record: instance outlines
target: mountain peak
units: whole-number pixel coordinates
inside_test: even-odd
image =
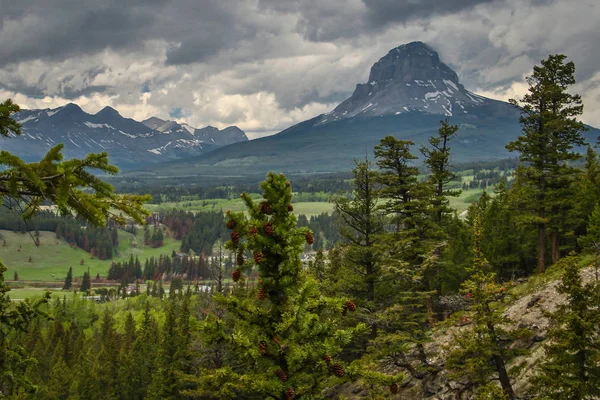
[[[486,104],[489,100],[467,91],[460,83],[456,72],[441,61],[437,52],[425,43],[417,41],[405,44],[392,49],[372,66],[367,83],[357,85],[353,95],[321,119],[321,123],[354,117],[354,116],[367,117],[399,114],[413,112],[451,116],[457,113],[466,115],[470,107]]]
[[[391,82],[407,83],[411,83],[417,80],[427,81],[430,80],[441,80],[445,79],[457,84],[459,83],[458,76],[454,71],[441,61],[437,52],[423,42],[413,42],[399,46],[389,51],[388,54],[375,63],[371,69],[369,80],[370,84],[387,84]]]
[[[110,116],[120,116],[119,112],[115,109],[109,106],[105,106],[104,108],[94,115],[99,116],[105,116],[103,117]]]

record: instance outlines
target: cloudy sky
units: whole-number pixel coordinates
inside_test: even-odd
[[[600,127],[600,6],[597,0],[68,0],[0,0],[0,99],[9,97],[25,108],[51,108],[73,101],[92,114],[109,104],[126,116],[140,120],[152,116],[184,121],[196,127],[237,125],[253,137],[274,133],[298,122],[330,110],[353,91],[356,83],[366,81],[371,65],[392,48],[410,41],[421,40],[436,49],[443,61],[453,68],[468,89],[493,98],[506,99],[524,94],[524,77],[531,73],[532,66],[551,53],[564,53],[576,64],[578,84],[572,89],[583,96],[585,106],[584,121]]]

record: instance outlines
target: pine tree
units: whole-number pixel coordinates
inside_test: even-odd
[[[15,271],[14,274],[13,279],[14,281],[18,281],[19,279],[19,277],[17,271]]]
[[[380,275],[379,267],[376,258],[375,246],[379,235],[384,232],[384,215],[379,208],[378,202],[380,198],[375,173],[372,168],[372,163],[367,160],[360,162],[356,161],[356,166],[353,170],[354,179],[351,197],[339,196],[334,199],[334,209],[340,220],[340,232],[342,236],[348,243],[344,252],[345,264],[351,274],[346,279],[356,279],[355,284],[360,285],[360,297],[369,303],[374,301],[376,293],[376,284]]]
[[[514,339],[528,335],[528,331],[522,329],[508,330],[511,322],[503,313],[500,302],[506,289],[496,283],[495,276],[481,250],[482,232],[481,217],[477,214],[473,226],[473,264],[470,270],[471,276],[463,283],[461,291],[471,302],[470,312],[463,319],[471,324],[470,328],[455,336],[447,361],[447,367],[454,372],[455,377],[468,378],[477,387],[480,398],[490,398],[490,392],[495,393],[494,385],[490,385],[491,377],[497,376],[505,399],[516,399],[506,364],[511,357],[522,352],[517,347],[510,349],[500,340]]]
[[[89,271],[85,271],[83,275],[82,280],[80,287],[80,291],[83,292],[89,291],[91,288],[91,280]]]
[[[575,83],[574,73],[576,68],[573,62],[564,63],[566,55],[550,55],[546,60],[542,60],[541,66],[534,66],[533,73],[527,80],[529,87],[528,92],[521,101],[511,100],[511,103],[519,107],[522,114],[520,120],[523,134],[505,147],[510,151],[520,152],[519,158],[522,163],[517,172],[517,178],[527,185],[533,216],[532,220],[537,229],[537,264],[539,272],[544,272],[546,264],[545,258],[547,230],[551,228],[552,259],[554,263],[559,258],[560,228],[563,223],[564,208],[570,208],[568,188],[572,184],[576,170],[568,165],[569,161],[578,160],[581,156],[572,149],[585,143],[582,133],[585,129],[584,125],[575,119],[583,112],[583,106],[579,95],[572,95],[567,92],[568,87]]]
[[[348,309],[348,299],[323,297],[315,280],[303,273],[300,257],[305,243],[312,238],[307,228],[296,228],[296,216],[288,210],[292,197],[291,185],[284,176],[269,173],[266,181],[261,184],[264,199],[257,205],[248,194],[241,195],[248,211],[248,217],[241,213],[228,213],[227,222],[231,232],[231,239],[226,245],[230,250],[248,252],[254,254],[237,267],[238,283],[232,296],[215,295],[215,301],[227,309],[224,320],[215,315],[209,317],[203,325],[204,337],[213,342],[233,346],[232,363],[204,370],[194,380],[199,387],[188,394],[222,399],[247,398],[299,399],[319,397],[326,381],[335,376],[355,377],[364,371],[343,366],[341,361],[328,362],[340,352],[342,344],[349,342],[354,334],[366,332],[366,325],[360,325],[348,330],[338,329],[343,311]],[[253,295],[246,295],[246,274],[254,265],[259,271],[259,285],[266,295],[262,300]]]
[[[598,335],[600,328],[600,311],[597,306],[600,302],[600,294],[598,282],[584,284],[578,264],[579,259],[575,256],[570,256],[560,261],[565,270],[557,292],[566,296],[566,303],[559,305],[557,310],[549,316],[553,325],[548,334],[548,341],[545,347],[545,356],[539,367],[539,372],[532,378],[534,395],[541,399],[594,399],[600,397],[600,339]]]
[[[451,169],[451,153],[450,142],[454,139],[459,128],[457,125],[450,125],[448,119],[440,121],[441,127],[439,128],[438,135],[430,138],[429,143],[430,147],[423,146],[420,150],[424,157],[424,162],[429,170],[429,182],[433,187],[434,195],[433,204],[435,220],[439,225],[443,225],[444,220],[444,216],[450,215],[452,211],[449,206],[448,196],[454,197],[460,195],[461,190],[452,190],[448,188],[448,184],[455,179],[456,175]]]
[[[70,290],[72,285],[72,280],[73,276],[72,267],[70,267],[65,279],[64,285],[63,286],[63,290]]]

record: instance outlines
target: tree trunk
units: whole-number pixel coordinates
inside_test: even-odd
[[[538,264],[538,273],[543,273],[545,270],[545,240],[546,232],[544,223],[538,223],[538,247],[537,252]]]
[[[499,379],[503,390],[510,400],[515,399],[515,395],[507,373],[505,364],[503,358],[500,354],[496,354],[492,357],[494,358],[495,365],[499,375]]]
[[[437,320],[433,307],[433,302],[430,296],[426,301],[426,306],[428,317],[431,327],[432,328],[436,325],[437,321]]]
[[[552,255],[552,262],[553,264],[558,262],[560,258],[559,236],[559,235],[558,231],[552,231],[551,235]]]

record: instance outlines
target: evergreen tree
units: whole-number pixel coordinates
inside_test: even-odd
[[[582,279],[577,256],[570,256],[561,261],[564,268],[564,273],[557,292],[566,296],[566,303],[559,305],[557,310],[549,316],[553,325],[548,334],[548,341],[545,347],[545,356],[542,360],[538,373],[532,379],[534,386],[533,391],[537,398],[566,400],[575,399],[594,399],[600,397],[600,339],[598,335],[600,331],[600,311],[597,306],[600,302],[600,292],[597,282],[584,284]]]
[[[441,127],[439,128],[438,135],[429,138],[429,143],[430,147],[421,146],[421,152],[424,157],[424,162],[429,170],[429,182],[433,187],[434,195],[433,204],[435,220],[439,225],[443,225],[444,216],[452,214],[449,206],[448,196],[454,197],[460,195],[461,190],[452,190],[448,188],[448,184],[455,179],[456,175],[451,169],[451,153],[450,142],[456,137],[456,133],[459,129],[457,125],[450,125],[448,119],[440,121]]]
[[[547,230],[551,228],[552,259],[555,263],[559,257],[559,236],[565,210],[571,208],[569,188],[573,181],[576,170],[566,164],[581,157],[572,147],[584,145],[583,133],[585,126],[575,119],[583,112],[583,106],[579,95],[572,95],[567,92],[568,87],[575,83],[575,65],[571,62],[565,63],[566,55],[551,55],[538,66],[534,66],[533,74],[527,78],[529,86],[528,92],[521,101],[511,100],[511,103],[519,107],[522,113],[520,120],[523,134],[506,146],[509,151],[516,151],[520,153],[519,158],[523,164],[518,168],[516,176],[527,186],[527,194],[531,200],[532,221],[537,229],[537,264],[539,272],[544,272],[546,264],[545,258]]]
[[[472,302],[468,315],[463,317],[464,321],[470,322],[470,328],[455,336],[447,361],[447,367],[454,372],[455,377],[468,378],[477,387],[480,398],[493,398],[491,393],[498,393],[494,386],[490,384],[491,379],[495,374],[501,385],[504,398],[509,399],[516,399],[506,364],[509,359],[521,351],[517,348],[509,349],[501,340],[512,339],[529,334],[525,329],[511,330],[506,329],[512,323],[503,313],[500,302],[506,289],[496,283],[495,276],[481,250],[482,235],[481,218],[478,214],[474,220],[473,233],[474,240],[473,249],[473,264],[470,270],[471,276],[463,283],[461,292]]]
[[[63,287],[63,290],[70,290],[72,286],[72,280],[73,276],[72,267],[70,267],[65,279]]]
[[[89,291],[91,288],[91,280],[89,271],[85,271],[83,275],[82,280],[80,287],[80,291],[85,292],[85,291]]]
[[[14,281],[18,281],[19,279],[19,277],[17,271],[15,271],[14,274],[13,279]]]
[[[346,277],[350,282],[353,278],[358,289],[360,299],[364,299],[366,303],[360,306],[367,306],[374,301],[376,292],[376,284],[380,275],[379,267],[376,258],[375,246],[378,236],[384,231],[384,216],[378,207],[379,193],[371,162],[366,160],[361,162],[357,161],[353,173],[354,179],[351,197],[339,196],[334,199],[334,210],[340,220],[340,232],[342,236],[348,243],[344,253],[344,265],[351,275]]]
[[[237,257],[237,267],[231,276],[238,285],[232,296],[215,295],[215,300],[227,309],[226,319],[214,316],[209,317],[203,326],[204,337],[235,348],[232,363],[203,371],[195,379],[198,389],[188,394],[223,399],[243,398],[252,399],[299,399],[320,397],[326,381],[336,376],[356,376],[367,372],[343,366],[342,362],[334,359],[341,349],[341,345],[348,343],[355,334],[366,331],[366,326],[360,325],[348,330],[338,329],[343,312],[355,310],[355,304],[346,299],[329,298],[322,295],[316,282],[303,272],[300,258],[305,242],[312,243],[312,234],[307,228],[296,228],[296,218],[291,211],[292,188],[284,176],[270,173],[262,184],[263,200],[257,205],[248,194],[241,195],[248,211],[248,217],[243,213],[228,213],[227,225],[232,231],[226,246],[242,257]],[[258,292],[255,296],[247,296],[245,273],[251,270],[253,266],[257,266],[260,276]],[[252,258],[244,259],[245,251],[252,252]]]

